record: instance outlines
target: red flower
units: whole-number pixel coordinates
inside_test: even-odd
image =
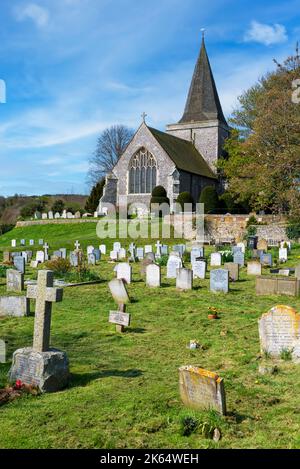
[[[15,385],[15,389],[18,390],[22,389],[23,385],[24,384],[20,381],[22,380],[17,380]]]

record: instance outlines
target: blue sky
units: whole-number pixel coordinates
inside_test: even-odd
[[[201,41],[201,28],[206,28],[206,43],[224,111],[227,117],[235,105],[237,96],[254,83],[260,75],[273,68],[272,58],[280,60],[293,52],[296,42],[300,37],[300,1],[269,1],[264,3],[258,0],[82,0],[0,0],[0,78],[6,82],[6,104],[0,104],[0,195],[60,193],[87,193],[86,176],[88,160],[96,145],[97,135],[106,127],[119,122],[137,129],[143,110],[148,114],[147,123],[162,130],[166,124],[178,121],[182,114],[187,93]]]

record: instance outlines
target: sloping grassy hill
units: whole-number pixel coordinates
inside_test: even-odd
[[[132,324],[123,335],[115,333],[115,327],[108,323],[109,310],[116,309],[106,283],[113,278],[113,266],[105,258],[95,269],[104,281],[98,285],[65,289],[63,303],[54,304],[52,326],[52,346],[68,352],[72,375],[69,388],[57,394],[22,398],[0,408],[0,447],[5,448],[255,448],[300,448],[299,426],[300,422],[300,366],[287,361],[278,360],[278,374],[262,376],[257,372],[260,361],[258,329],[257,320],[275,304],[287,304],[300,310],[300,299],[285,297],[255,297],[255,279],[248,277],[244,268],[239,282],[231,285],[231,292],[227,295],[214,295],[209,292],[209,280],[195,280],[194,291],[180,292],[175,289],[175,281],[166,279],[164,267],[162,288],[152,290],[145,287],[138,264],[134,266],[133,283],[128,288],[132,303],[127,307],[132,316]],[[212,412],[193,412],[183,407],[180,401],[178,387],[178,368],[183,365],[199,365],[217,373],[225,379],[228,415],[222,418]],[[38,227],[16,230],[0,239],[1,250],[7,245],[12,237],[37,238],[41,237],[57,247],[71,244],[77,237],[85,245],[95,241],[95,224],[84,224],[79,226]],[[32,344],[34,315],[27,318],[7,318],[0,320],[0,336],[8,342],[7,365],[0,365],[0,386],[4,386],[13,350]],[[191,416],[199,422],[198,430],[189,436],[182,436],[182,420]],[[219,309],[220,321],[209,321],[207,316],[210,305]],[[222,440],[215,444],[208,435],[216,426],[221,430]],[[296,265],[299,261],[300,247],[295,247],[288,265]],[[202,348],[191,352],[186,346],[193,338],[201,342]],[[6,295],[3,279],[0,294]]]

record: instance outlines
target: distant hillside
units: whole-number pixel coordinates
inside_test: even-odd
[[[61,200],[65,203],[66,207],[74,205],[84,209],[85,204],[88,196],[78,195],[67,195],[59,194],[57,195],[46,195],[41,197],[33,196],[26,196],[18,195],[11,197],[5,198],[0,196],[0,224],[15,224],[19,217],[20,217],[22,208],[32,203],[41,198],[46,202],[45,211],[49,211],[56,200]]]

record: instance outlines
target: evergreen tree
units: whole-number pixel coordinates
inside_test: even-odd
[[[105,183],[105,178],[104,178],[100,181],[92,188],[91,193],[86,202],[85,207],[86,210],[91,213],[94,213],[97,209],[99,205],[100,199],[102,196]]]

